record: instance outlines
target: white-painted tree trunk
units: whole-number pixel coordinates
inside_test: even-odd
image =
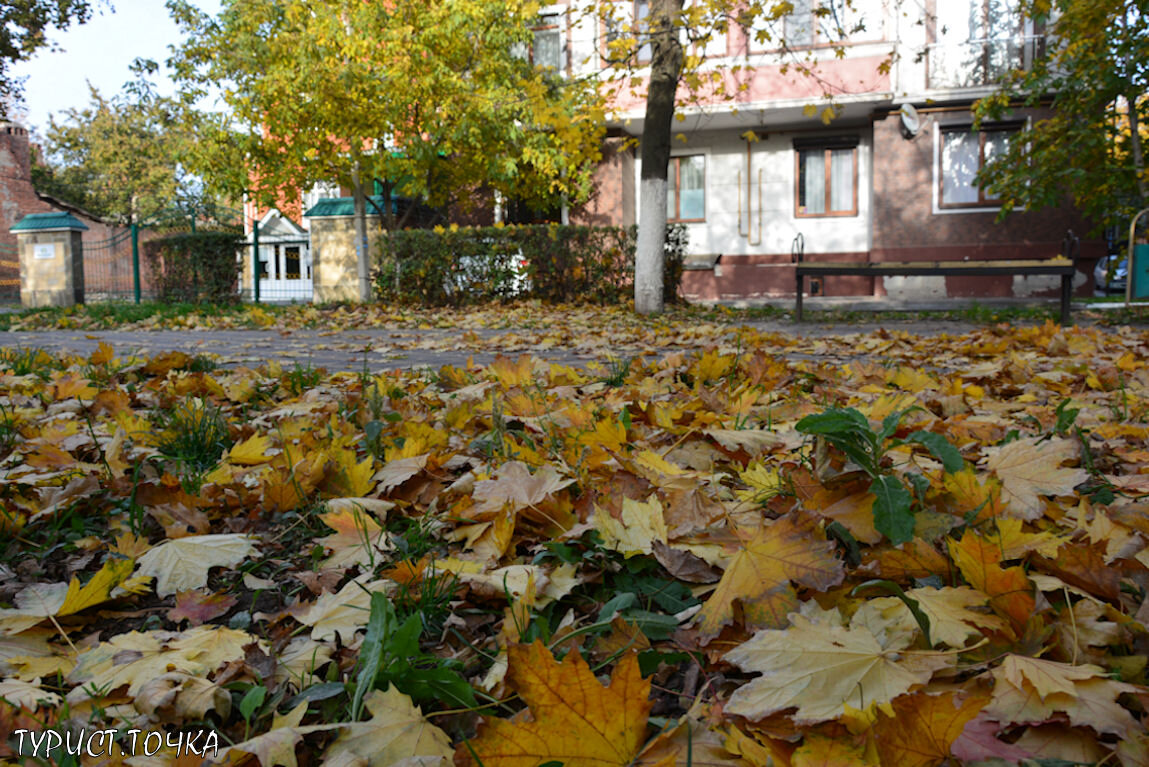
[[[664,255],[667,222],[666,209],[668,183],[665,172],[661,177],[642,178],[640,184],[640,209],[635,266],[635,311],[640,314],[660,314],[664,307],[663,293]]]

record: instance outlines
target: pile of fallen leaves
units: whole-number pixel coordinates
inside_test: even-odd
[[[181,353],[126,360],[105,345],[88,359],[0,350],[0,732],[77,728],[218,733],[220,762],[261,764],[692,765],[930,765],[944,763],[1149,764],[1146,728],[1149,590],[1149,333],[1046,326],[925,339],[894,332],[802,343],[745,329],[722,347],[581,369],[506,357],[485,368],[325,376],[314,382],[274,365],[219,370]],[[10,737],[0,757],[17,760]]]
[[[545,328],[553,325],[557,316],[576,330],[625,332],[640,329],[675,327],[680,330],[688,328],[682,321],[686,319],[695,320],[702,316],[727,320],[738,319],[738,312],[720,307],[702,308],[685,305],[671,306],[665,315],[643,316],[621,306],[551,304],[531,300],[505,304],[488,304],[460,309],[448,307],[436,308],[380,303],[348,305],[272,304],[205,305],[201,308],[175,312],[160,304],[140,307],[128,306],[118,310],[97,304],[27,311],[6,319],[11,330],[84,329],[130,329],[134,330],[272,328],[284,330],[307,329],[345,330],[360,328],[396,328],[461,330],[527,328]],[[136,313],[147,315],[140,319],[130,318]]]

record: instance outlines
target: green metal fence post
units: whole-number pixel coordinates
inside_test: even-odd
[[[259,244],[259,223],[256,219],[253,223],[253,261],[252,265],[253,285],[253,303],[260,303]]]
[[[133,221],[131,225],[131,237],[132,259],[134,303],[139,304],[141,301],[141,289],[139,255],[139,224]]]

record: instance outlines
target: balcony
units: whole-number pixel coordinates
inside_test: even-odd
[[[1030,68],[1035,61],[1045,54],[1045,36],[1020,37],[970,40],[957,43],[937,43],[927,46],[927,89],[948,89],[981,87],[995,85],[1008,71]]]

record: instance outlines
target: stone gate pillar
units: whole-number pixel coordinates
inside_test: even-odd
[[[84,302],[84,282],[82,232],[89,229],[84,223],[66,211],[26,215],[9,230],[16,235],[19,256],[22,304],[27,307],[56,306],[68,306]]]

